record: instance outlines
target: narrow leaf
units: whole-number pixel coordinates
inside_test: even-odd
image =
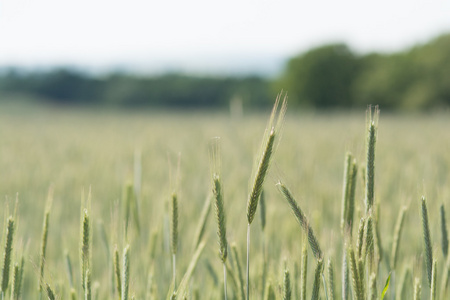
[[[381,300],[383,300],[386,293],[389,287],[391,277],[391,273],[389,273],[389,275],[387,279],[383,290],[381,296]]]

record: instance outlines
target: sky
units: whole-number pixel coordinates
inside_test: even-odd
[[[380,0],[376,1],[354,0],[277,1],[259,0],[191,0],[187,1],[121,0],[0,0],[0,67],[13,66],[36,68],[59,66],[75,66],[92,70],[110,70],[119,68],[147,73],[169,71],[225,73],[242,72],[276,72],[288,58],[319,45],[335,42],[345,42],[358,53],[399,51],[418,43],[423,43],[443,33],[450,32],[450,0]]]

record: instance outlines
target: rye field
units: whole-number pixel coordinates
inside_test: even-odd
[[[267,126],[271,111],[246,112],[242,115],[231,115],[227,112],[195,111],[124,111],[4,104],[0,108],[0,191],[2,195],[1,232],[1,299],[359,299],[449,299],[448,225],[444,222],[450,211],[450,112],[406,114],[385,112],[368,114],[364,110],[347,112],[304,112],[288,109],[283,119],[277,110],[273,126]]]

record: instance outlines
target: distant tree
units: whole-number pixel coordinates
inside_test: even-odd
[[[99,77],[68,68],[31,72],[19,69],[9,68],[0,70],[0,93],[4,95],[11,94],[27,94],[33,99],[50,101],[58,103],[113,105],[122,107],[151,106],[187,108],[212,107],[228,108],[231,100],[238,99],[243,106],[269,106],[278,92],[282,89],[288,92],[291,104],[319,108],[364,107],[368,104],[379,104],[384,109],[401,109],[414,110],[450,106],[450,33],[439,37],[425,44],[392,54],[372,54],[357,56],[345,44],[333,44],[313,49],[290,59],[280,77],[271,81],[257,76],[239,77],[199,76],[180,74],[168,74],[157,76],[143,76],[121,73],[110,74]]]
[[[377,103],[386,108],[415,110],[432,108],[437,106],[450,105],[450,35],[444,35],[424,45],[419,45],[409,50],[389,55],[370,54],[361,58],[361,70],[354,84],[354,97],[358,103]]]
[[[26,72],[14,69],[10,69],[0,77],[0,90],[5,92],[12,93],[28,94],[43,99],[59,103],[81,103],[79,102],[89,103],[98,102],[104,85],[102,81],[71,69],[58,69],[47,71]]]
[[[202,107],[206,108],[215,107],[228,107],[230,100],[237,95],[241,96],[244,101],[253,105],[258,104],[268,104],[270,99],[267,80],[257,77],[231,78],[233,77],[205,77],[191,76],[176,74],[170,74],[154,77],[141,77],[119,74],[115,74],[105,79],[105,87],[103,97],[107,103],[115,105],[126,106],[142,106],[147,105],[173,107],[187,108]]]
[[[429,106],[435,106],[450,105],[450,33],[439,37],[424,45],[415,47],[408,53],[416,65],[421,75],[417,77],[413,85],[422,87],[424,96],[428,96],[428,98],[424,98],[421,102],[427,102]],[[413,91],[408,94],[415,95],[420,94],[419,91]]]
[[[302,105],[324,108],[350,106],[353,102],[352,91],[352,85],[358,70],[358,59],[346,45],[342,44],[334,44],[317,48],[295,57],[289,60],[281,79],[276,83],[277,87],[287,90],[289,94],[290,102]]]
[[[60,70],[55,70],[48,73],[38,74],[35,77],[32,89],[38,96],[44,97],[53,101],[64,103],[77,102],[95,102],[99,100],[100,91],[102,87],[101,81],[92,78],[76,71],[67,69],[58,69]]]
[[[398,107],[402,101],[403,93],[415,71],[411,69],[415,67],[408,62],[408,58],[405,54],[390,55],[370,54],[361,58],[360,63],[361,67],[358,75],[355,79],[353,86],[353,95],[355,102],[363,105],[372,104],[377,104],[384,108],[391,108]]]

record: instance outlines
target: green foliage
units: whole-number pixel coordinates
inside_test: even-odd
[[[354,103],[351,87],[358,71],[358,59],[346,45],[340,44],[321,46],[289,60],[287,64],[286,69],[279,82],[277,87],[285,89],[289,92],[290,98],[290,102],[299,105],[324,108],[350,106],[353,101]]]
[[[268,80],[258,76],[238,77],[214,77],[174,74],[170,74],[155,76],[141,76],[122,73],[113,73],[102,77],[98,77],[72,69],[65,68],[47,71],[27,72],[15,69],[0,73],[0,92],[12,94],[26,94],[36,97],[40,100],[63,104],[88,104],[119,107],[142,107],[146,106],[191,108],[196,107],[227,107],[232,97],[238,97],[247,105],[269,105],[273,96],[268,87]]]
[[[291,105],[323,109],[350,107],[362,108],[371,103],[378,103],[383,109],[412,110],[438,108],[450,105],[450,34],[445,34],[430,41],[395,53],[381,53],[358,54],[344,44],[323,45],[287,59],[285,67],[280,75],[272,79],[255,76],[238,77],[214,76],[200,76],[175,73],[149,76],[123,73],[119,72],[97,76],[74,69],[62,68],[46,71],[29,72],[13,68],[0,71],[0,94],[15,94],[32,96],[34,100],[45,101],[61,104],[88,104],[96,106],[129,107],[227,108],[235,98],[245,106],[269,106],[274,95],[281,89],[289,91]]]
[[[390,55],[380,55],[374,54],[364,57],[361,62],[362,66],[361,71],[355,83],[355,97],[362,103],[377,103],[383,107],[387,107],[407,109],[420,109],[450,104],[450,90],[449,86],[450,70],[450,35],[443,35],[424,45],[420,45],[408,50]]]
[[[381,300],[383,300],[385,296],[390,284],[391,274],[390,272],[389,275],[385,283],[385,285],[382,292],[381,296]]]
[[[416,110],[450,105],[450,34],[439,37],[423,45],[418,45],[410,49],[390,54],[381,54],[373,53],[359,56],[353,53],[345,44],[335,44],[318,47],[290,59],[281,78],[277,80],[275,85],[277,89],[283,88],[289,91],[291,103],[318,108],[341,107],[363,107],[371,103],[378,103],[382,108]]]

